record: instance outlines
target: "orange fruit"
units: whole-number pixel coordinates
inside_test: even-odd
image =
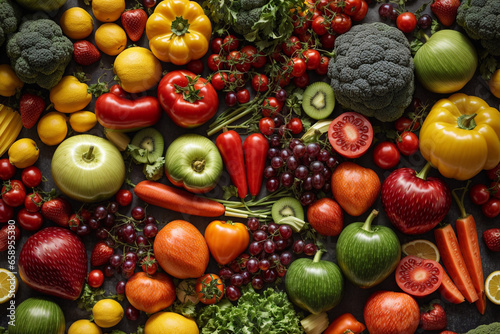
[[[167,224],[160,230],[155,238],[154,247],[154,251],[155,257],[162,269],[169,274],[177,278],[183,279],[190,278],[198,278],[204,274],[209,262],[209,249],[204,237],[196,227],[187,221],[181,220],[174,220]]]
[[[130,304],[139,310],[149,313],[154,313],[170,306],[176,300],[176,288],[171,278],[167,275],[163,273],[157,272],[153,275],[149,275],[142,271],[140,272],[136,272],[127,282],[125,289],[125,294]]]

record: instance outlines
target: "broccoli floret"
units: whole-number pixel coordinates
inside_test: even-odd
[[[262,8],[256,8],[247,11],[245,10],[241,10],[237,13],[236,18],[237,23],[233,28],[236,32],[242,35],[249,33],[252,29],[253,25],[259,20],[262,12]]]
[[[337,37],[334,48],[335,55],[329,65],[328,75],[331,79],[331,85],[335,93],[336,100],[345,108],[353,110],[367,116],[376,118],[382,121],[394,121],[402,115],[405,109],[411,102],[414,90],[414,65],[408,40],[401,31],[384,23],[377,22],[353,26],[351,30]]]
[[[500,333],[500,322],[495,322],[485,325],[481,325],[467,332],[466,334],[495,334]]]
[[[240,5],[242,10],[245,11],[249,11],[253,9],[260,8],[261,8],[269,2],[269,0],[241,0]]]
[[[7,35],[15,32],[20,22],[21,16],[21,11],[19,7],[14,3],[10,0],[0,0],[0,46],[6,41]]]
[[[32,19],[31,18],[21,23],[18,32],[9,37],[7,44],[7,54],[18,77],[25,83],[35,83],[44,88],[49,89],[56,85],[61,79],[68,64],[72,58],[73,44],[68,38],[64,36],[61,29],[57,23],[52,20],[44,18]]]
[[[470,38],[480,41],[481,45],[492,55],[496,56],[500,56],[500,1],[496,0],[463,0],[460,5],[457,12],[456,22],[464,29]]]

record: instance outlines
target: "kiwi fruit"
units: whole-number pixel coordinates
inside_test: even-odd
[[[164,147],[164,140],[162,135],[159,131],[154,128],[145,128],[136,133],[131,142],[130,146],[130,153],[133,159],[138,163],[154,163],[157,159],[163,155]]]
[[[296,198],[292,197],[283,197],[277,201],[272,205],[271,212],[274,222],[278,222],[287,217],[294,217],[304,221],[304,210],[300,202]]]
[[[303,94],[302,107],[305,113],[310,117],[314,119],[319,120],[327,118],[333,111],[335,106],[335,98],[333,89],[328,83],[324,82],[316,82],[309,85],[305,90]]]

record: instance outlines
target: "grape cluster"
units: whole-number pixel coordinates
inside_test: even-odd
[[[281,186],[288,188],[293,188],[298,198],[303,206],[307,206],[316,200],[318,192],[329,192],[331,189],[331,178],[333,170],[339,163],[338,159],[326,148],[321,148],[320,144],[315,142],[311,143],[303,143],[300,139],[296,138],[291,139],[287,145],[283,146],[280,135],[276,134],[269,137],[270,143],[270,147],[268,151],[268,157],[270,164],[264,168],[264,175],[266,179],[266,189],[270,192],[274,192]]]
[[[247,220],[247,226],[250,232],[252,239],[246,253],[241,254],[239,257],[220,269],[219,276],[226,282],[226,295],[230,300],[234,301],[240,298],[241,294],[240,287],[249,284],[256,290],[262,289],[266,283],[272,283],[284,276],[293,259],[293,253],[298,254],[314,255],[317,249],[315,244],[311,243],[306,244],[302,239],[294,240],[293,231],[291,227],[285,224],[281,225],[270,223],[263,224],[256,218],[252,217]]]

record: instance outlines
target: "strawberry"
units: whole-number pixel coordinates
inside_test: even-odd
[[[460,5],[460,0],[436,0],[430,5],[431,10],[437,17],[442,25],[449,27],[454,23],[457,15],[457,10]]]
[[[57,297],[72,300],[76,300],[81,294],[87,274],[87,255],[85,247],[83,243],[78,236],[66,228],[56,227],[48,227],[41,230],[28,238],[22,247],[19,258],[19,274],[23,281],[29,286],[37,291]]]
[[[500,228],[490,228],[492,229],[485,230],[483,233],[483,239],[485,243],[488,248],[489,249],[494,252],[499,252],[500,250]]]
[[[362,167],[352,162],[343,162],[337,167],[333,173],[331,182],[332,186],[332,191],[334,198],[342,208],[351,216],[359,216],[368,210],[373,204],[379,195],[381,184],[378,175],[371,169]]]
[[[401,232],[407,234],[419,234],[427,232],[434,228],[447,214],[451,206],[451,193],[449,188],[444,181],[438,178],[432,177],[427,178],[427,174],[431,167],[429,163],[418,174],[412,168],[400,168],[393,171],[383,182],[381,193],[382,204],[387,215],[392,224]]]
[[[50,220],[59,225],[63,227],[68,227],[71,214],[72,214],[72,210],[70,202],[64,198],[60,197],[56,197],[58,198],[51,199],[43,203],[41,210],[41,212],[44,218]]]
[[[442,330],[446,328],[447,324],[447,319],[446,314],[443,308],[439,303],[435,302],[431,302],[431,303],[428,307],[421,309],[420,320],[420,327],[425,330]]]
[[[99,51],[94,44],[86,40],[80,40],[75,42],[73,46],[74,48],[73,54],[73,58],[77,64],[85,66],[93,64],[101,59],[101,55]]]
[[[25,128],[28,129],[32,128],[37,122],[45,108],[45,102],[43,98],[37,95],[29,93],[25,93],[21,96],[19,104],[22,123]]]
[[[121,23],[129,38],[134,42],[138,41],[142,37],[146,24],[148,18],[147,14],[144,10],[140,8],[128,10],[121,14]]]
[[[91,254],[91,265],[94,266],[99,266],[103,265],[107,263],[114,252],[114,250],[104,242],[98,242],[94,247]]]

